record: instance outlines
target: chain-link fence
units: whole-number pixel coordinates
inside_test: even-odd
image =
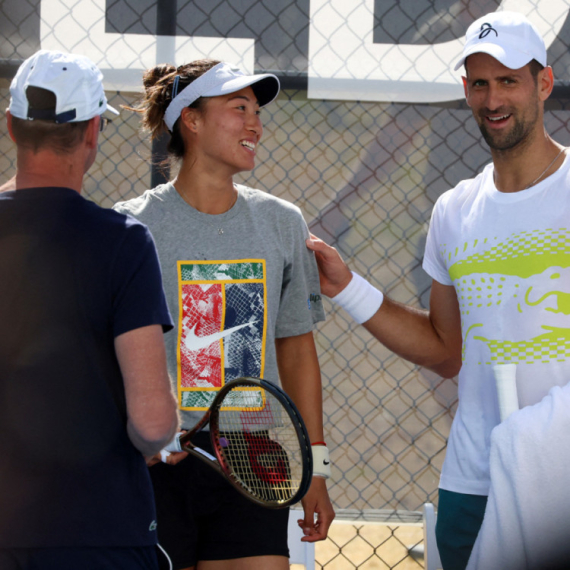
[[[96,17],[104,19],[108,34],[163,34],[175,37],[255,38],[255,71],[276,71],[285,87],[277,100],[262,111],[264,133],[255,170],[240,177],[242,182],[294,202],[301,208],[313,232],[336,246],[354,269],[394,299],[420,307],[428,307],[430,280],[420,267],[431,211],[437,197],[463,179],[473,177],[491,158],[469,109],[462,100],[420,104],[307,98],[311,13],[326,0],[168,1],[91,0],[86,3],[105,7]],[[351,531],[335,529],[326,545],[317,547],[317,561],[328,570],[351,568],[418,568],[422,564],[408,557],[408,548],[421,542],[421,534],[409,534],[403,523],[420,522],[419,510],[425,501],[437,502],[438,479],[456,401],[456,384],[398,358],[352,322],[344,312],[328,305],[328,320],[316,332],[324,387],[325,430],[333,461],[333,478],[328,487],[339,517],[356,521]],[[159,148],[140,136],[137,115],[125,110],[106,132],[97,161],[85,179],[85,195],[104,207],[140,194],[161,176],[150,160]],[[471,20],[506,3],[498,1],[376,0],[373,5],[375,43],[432,43],[461,37]],[[7,108],[9,80],[20,61],[38,49],[47,33],[40,23],[47,5],[53,10],[54,1],[4,0],[0,3],[0,28],[4,40],[0,45],[0,107]],[[560,143],[570,145],[568,102],[570,24],[566,20],[570,2],[550,0],[557,37],[549,45],[549,59],[558,82],[546,110],[546,130]],[[0,168],[4,181],[15,172],[15,149],[4,128],[0,130]],[[112,106],[130,106],[138,99],[136,92],[107,92]],[[76,11],[78,6],[68,8],[74,19],[82,21],[88,38],[91,22]],[[390,522],[383,530],[357,522],[364,520]],[[533,0],[538,10],[545,1]]]

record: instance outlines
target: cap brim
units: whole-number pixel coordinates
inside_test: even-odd
[[[456,71],[464,64],[467,57],[476,53],[485,53],[493,57],[506,67],[510,69],[519,69],[529,63],[533,58],[529,55],[517,50],[511,46],[509,49],[509,54],[507,54],[504,48],[494,43],[479,43],[465,50],[461,58],[455,65],[454,70]]]
[[[105,112],[106,111],[108,111],[118,116],[119,114],[120,116],[120,112],[116,109],[107,103]]]
[[[261,80],[251,85],[259,102],[260,107],[272,102],[277,96],[280,90],[280,83],[277,77],[271,74],[264,74]]]
[[[280,84],[278,78],[272,74],[262,74],[251,76],[239,76],[213,88],[201,96],[211,97],[230,94],[245,88],[251,86],[256,96],[261,107],[273,101],[278,95],[280,88]]]

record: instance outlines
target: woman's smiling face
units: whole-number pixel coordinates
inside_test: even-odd
[[[203,108],[196,115],[189,128],[195,135],[191,149],[193,156],[198,160],[204,160],[204,167],[227,168],[231,175],[238,172],[252,170],[255,165],[256,148],[263,132],[263,128],[260,118],[259,104],[252,88],[247,87],[231,94],[208,98],[205,98]]]

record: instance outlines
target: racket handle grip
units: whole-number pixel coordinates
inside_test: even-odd
[[[184,432],[178,432],[172,441],[164,447],[164,450],[172,453],[177,452],[181,452],[182,450],[181,444],[180,441],[180,437]]]
[[[505,421],[513,412],[518,410],[519,406],[516,379],[516,364],[502,364],[493,366],[493,370],[495,378],[500,415],[501,422]]]

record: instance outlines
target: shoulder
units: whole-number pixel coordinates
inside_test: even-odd
[[[463,207],[467,203],[471,202],[481,194],[485,180],[490,174],[494,165],[488,164],[480,174],[473,178],[462,180],[453,188],[443,193],[436,202],[435,209],[440,211],[453,210]]]
[[[169,184],[164,184],[153,189],[147,190],[140,196],[129,200],[116,203],[113,207],[115,211],[130,215],[140,219],[152,214],[157,208],[163,206],[168,197],[171,185]]]
[[[93,216],[101,219],[101,221],[124,228],[145,226],[127,214],[130,213],[122,209],[118,209],[113,206],[113,208],[108,208],[100,206],[89,200],[85,200],[87,208],[90,209]]]
[[[5,183],[1,186],[0,187],[0,193],[4,193],[3,192],[16,190],[16,178],[14,175],[14,177]]]
[[[125,246],[130,247],[143,248],[153,243],[152,237],[146,225],[126,213],[112,209],[101,207],[91,201],[85,200],[85,207],[90,212],[89,216],[92,227],[96,227],[97,233],[101,238],[102,242],[110,241],[117,247],[121,247]]]
[[[303,218],[302,212],[299,207],[286,200],[272,195],[264,191],[241,185],[236,185],[240,194],[244,199],[248,207],[258,210],[271,217],[296,219]]]

